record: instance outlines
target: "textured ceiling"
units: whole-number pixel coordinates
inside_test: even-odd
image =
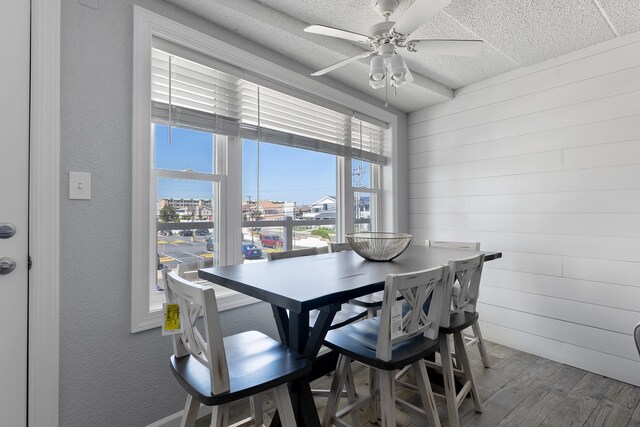
[[[640,30],[640,0],[452,0],[451,4],[415,31],[410,38],[459,39],[483,39],[486,43],[481,54],[474,58],[402,52],[416,79],[416,83],[401,88],[395,96],[390,92],[388,98],[390,104],[407,112],[445,101],[450,91],[521,66],[527,66],[588,46],[622,35]],[[370,35],[370,26],[383,20],[373,7],[374,0],[167,0],[174,4],[261,45],[266,46],[315,70],[363,52],[363,48],[346,41],[306,33],[302,30],[309,24],[322,24]],[[381,100],[385,99],[385,91],[368,88],[368,61],[364,59],[327,74],[332,78]],[[400,5],[391,19],[401,16],[414,0],[399,0]],[[605,20],[605,14],[613,27]]]

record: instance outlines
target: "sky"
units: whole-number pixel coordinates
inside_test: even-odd
[[[260,200],[294,201],[299,205],[312,203],[327,195],[336,196],[336,156],[267,143],[260,143]],[[155,125],[155,160],[156,168],[174,170],[191,170],[196,172],[213,173],[214,157],[211,133],[174,128],[170,145],[168,139],[168,126]],[[161,179],[158,184],[158,198],[212,198],[212,183],[167,179]],[[243,140],[243,200],[256,200],[258,183],[258,142]],[[368,167],[364,174],[364,181],[369,180]]]

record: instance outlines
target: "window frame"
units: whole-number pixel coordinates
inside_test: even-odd
[[[387,165],[378,167],[377,180],[385,189],[376,189],[377,198],[375,219],[378,227],[396,231],[399,227],[398,216],[394,209],[397,204],[399,170],[397,166],[398,116],[393,113],[271,61],[265,56],[239,49],[235,46],[138,6],[134,6],[132,130],[132,204],[131,333],[158,327],[161,323],[162,311],[149,312],[149,278],[156,273],[156,214],[155,210],[157,194],[151,191],[152,166],[151,149],[151,100],[150,76],[152,39],[156,37],[197,52],[243,70],[257,70],[265,85],[277,90],[287,86],[293,93],[311,94],[302,98],[317,98],[319,105],[336,105],[355,110],[389,125],[391,136],[385,155],[390,161]],[[226,226],[220,229],[220,240],[226,242],[226,251],[221,255],[220,264],[232,264],[242,262],[241,243],[235,236],[236,230],[242,230],[242,170],[237,167],[227,167],[226,184],[224,191]],[[351,185],[350,158],[337,156],[338,168],[337,192],[338,209],[336,223],[340,235],[353,228],[353,189]],[[221,310],[227,310],[258,301],[242,294],[231,292],[217,300]],[[227,143],[225,147],[227,166],[242,164],[242,145],[241,140]]]
[[[349,181],[351,190],[351,202],[350,206],[353,207],[353,200],[355,196],[355,193],[360,193],[369,194],[370,198],[370,231],[378,231],[379,219],[381,215],[380,184],[380,165],[370,163],[370,187],[359,187],[353,186],[352,179]],[[353,161],[360,161],[356,159],[350,159],[352,160],[350,168],[353,170]],[[355,223],[353,229],[355,231]]]

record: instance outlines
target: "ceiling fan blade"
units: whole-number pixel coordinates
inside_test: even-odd
[[[312,25],[305,28],[304,31],[306,32],[318,34],[331,37],[334,37],[366,44],[370,43],[372,41],[371,37],[357,33],[352,32],[331,27],[320,25]]]
[[[312,76],[320,76],[350,63],[369,56],[375,53],[375,51],[371,52],[367,52],[344,60],[334,64],[321,70],[315,72],[310,75]]]
[[[484,46],[484,42],[481,40],[411,40],[407,42],[407,50],[411,52],[415,52],[417,51],[432,54],[439,54],[461,56],[475,56],[479,54]]]
[[[397,33],[407,36],[410,34],[423,24],[431,17],[438,13],[449,4],[452,0],[416,0],[395,24],[393,30]]]

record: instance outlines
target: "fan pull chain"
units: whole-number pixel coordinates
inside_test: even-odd
[[[389,72],[385,73],[386,84],[385,85],[385,108],[389,107],[388,106],[388,94],[389,78],[388,73]]]

